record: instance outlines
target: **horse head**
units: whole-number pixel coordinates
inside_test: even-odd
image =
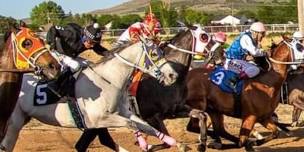
[[[48,79],[53,79],[59,77],[61,67],[57,60],[53,57],[49,51],[45,46],[45,44],[42,39],[41,39],[32,31],[24,25],[18,28],[16,26],[12,27],[10,31],[6,34],[6,38],[5,49],[7,52],[11,52],[12,59],[14,60],[14,67],[10,67],[19,70],[25,70],[31,67],[39,71],[42,75]]]
[[[186,30],[181,30],[177,35],[167,42],[162,47],[165,53],[165,57],[172,62],[181,64],[185,67],[187,72],[188,70],[192,60],[192,55],[196,55],[199,51],[202,54],[209,54],[211,50],[215,50],[220,45],[214,45],[217,43],[212,39],[212,35],[209,34],[200,27],[201,26],[195,25],[186,25],[188,26],[184,29]]]

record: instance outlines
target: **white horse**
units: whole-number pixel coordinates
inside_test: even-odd
[[[161,133],[134,115],[129,111],[129,107],[126,96],[127,82],[135,66],[138,68],[136,63],[144,56],[145,52],[142,43],[137,43],[114,53],[114,57],[108,57],[106,61],[98,64],[91,68],[87,68],[81,72],[75,84],[75,94],[79,108],[83,116],[86,128],[119,127],[128,127],[132,129],[142,131],[148,134],[159,138],[170,145],[176,145],[176,141],[172,138]],[[24,77],[22,86],[18,101],[9,121],[6,134],[0,145],[2,151],[13,151],[17,139],[20,131],[25,124],[33,117],[44,123],[51,125],[65,127],[77,127],[71,114],[70,108],[67,103],[60,103],[43,106],[33,106],[33,97],[38,80],[38,78],[32,75],[26,75]],[[165,85],[170,85],[174,83],[178,76],[169,63],[165,61],[159,67],[160,71],[163,73],[160,79]],[[153,76],[153,72],[149,71]],[[44,96],[42,92],[42,97]]]

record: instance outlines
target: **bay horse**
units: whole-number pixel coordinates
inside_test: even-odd
[[[173,62],[173,67],[179,75],[179,77],[173,85],[169,86],[164,86],[158,83],[155,78],[145,75],[139,84],[136,95],[136,99],[138,107],[138,114],[152,126],[168,135],[170,135],[163,121],[165,119],[169,119],[193,116],[201,119],[201,120],[205,119],[204,113],[200,113],[200,111],[192,110],[189,106],[185,105],[185,100],[187,91],[186,88],[186,83],[185,79],[189,69],[192,59],[192,54],[195,54],[195,49],[210,50],[215,44],[210,35],[208,34],[199,27],[193,26],[189,26],[187,30],[180,32],[170,40],[159,47],[163,50],[166,59]],[[96,130],[87,130],[82,136],[75,147],[87,147],[97,134]],[[113,142],[104,142],[107,141],[113,141],[105,128],[101,128],[99,134],[99,139],[104,138],[101,142],[106,146],[113,147]],[[165,143],[163,144],[154,146],[149,150],[158,150],[171,147]],[[202,43],[202,37],[206,38]],[[200,139],[204,141],[204,138]],[[199,147],[205,147],[199,145]]]
[[[221,136],[236,143],[237,148],[245,146],[246,150],[253,150],[253,145],[261,145],[278,136],[278,131],[276,126],[271,117],[279,102],[279,97],[280,89],[287,76],[288,63],[291,61],[292,48],[289,48],[287,40],[283,40],[277,47],[272,50],[269,58],[272,64],[271,70],[261,74],[255,78],[251,79],[245,81],[242,92],[240,101],[236,101],[233,94],[226,93],[220,90],[218,86],[214,85],[210,80],[209,76],[212,71],[207,69],[200,68],[191,70],[187,76],[187,85],[188,89],[187,100],[187,104],[194,108],[206,111],[211,119],[217,141],[221,145],[220,135]],[[226,132],[224,127],[223,118],[223,114],[242,119],[242,123],[239,136],[238,138]],[[267,129],[271,130],[271,134],[263,139],[254,142],[247,139],[256,122],[260,123]],[[234,111],[238,110],[234,108],[235,102],[240,102],[241,115],[236,115]],[[205,125],[199,129],[206,130]]]
[[[20,29],[15,27],[11,27],[11,30],[6,33],[4,39],[4,43],[3,47],[0,52],[0,85],[1,83],[0,92],[0,108],[1,106],[0,115],[0,140],[1,142],[5,134],[7,126],[7,122],[15,106],[18,97],[22,82],[22,78],[24,73],[33,72],[37,71],[33,68],[40,69],[42,76],[48,79],[55,79],[60,73],[60,66],[56,60],[50,53],[46,48],[42,40],[37,37],[31,30],[25,27],[21,27]]]
[[[129,105],[126,99],[126,90],[129,78],[134,68],[138,68],[147,72],[156,77],[154,70],[147,70],[136,64],[146,55],[145,50],[146,52],[145,45],[139,42],[125,48],[120,48],[115,51],[112,51],[113,54],[107,57],[104,62],[99,63],[82,70],[75,83],[75,93],[76,101],[71,102],[76,103],[81,114],[82,124],[84,128],[96,128],[119,127],[127,127],[144,132],[150,135],[159,137],[163,141],[172,146],[177,145],[175,139],[158,131],[133,114],[129,110]],[[33,97],[35,90],[35,86],[38,81],[35,77],[26,75],[24,76],[20,95],[13,113],[9,120],[7,132],[1,143],[3,150],[12,151],[16,142],[19,133],[23,126],[33,117],[44,123],[56,126],[67,127],[78,127],[72,116],[68,103],[57,103],[38,107],[33,105]],[[172,85],[178,77],[178,73],[176,73],[169,62],[162,58],[155,64],[162,73],[161,78],[157,79],[162,81],[163,85]],[[138,140],[142,141],[142,139],[138,136]]]

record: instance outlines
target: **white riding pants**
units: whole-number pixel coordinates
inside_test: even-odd
[[[252,78],[258,75],[260,71],[260,70],[255,64],[251,63],[249,63],[243,60],[233,59],[226,59],[224,66],[225,69],[228,70],[232,71],[239,74],[244,72],[249,78]]]

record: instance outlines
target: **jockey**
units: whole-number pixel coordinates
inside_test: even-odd
[[[215,65],[218,65],[223,64],[224,60],[223,62],[224,51],[223,46],[225,43],[227,39],[227,37],[226,33],[222,32],[217,32],[212,36],[212,40],[216,43],[213,46],[210,50],[211,54],[210,60],[206,67],[207,68],[214,68]]]
[[[157,35],[160,31],[161,25],[157,18],[156,17],[153,13],[150,13],[146,15],[144,20],[142,21],[144,22],[137,22],[133,24],[125,31],[122,34],[118,39],[116,43],[115,42],[113,48],[116,48],[123,44],[130,43],[135,43],[139,41],[141,37],[146,39],[150,39],[155,41],[153,42],[159,43],[159,41]]]
[[[256,22],[251,25],[249,30],[242,33],[235,39],[231,46],[225,51],[226,59],[224,66],[225,69],[230,70],[239,74],[239,78],[241,79],[248,78],[252,78],[259,74],[260,70],[259,69],[255,64],[247,62],[245,59],[246,55],[259,56],[264,56],[267,54],[260,48],[260,44],[264,36],[266,31],[263,23],[259,22]]]
[[[293,61],[303,61],[304,59],[304,45],[303,47],[304,34],[302,32],[298,31],[297,31],[293,33],[293,38],[291,44],[293,51]],[[299,65],[291,65],[292,70],[296,70],[297,69]]]
[[[94,23],[84,28],[82,28],[78,25],[74,23],[69,23],[66,27],[58,26],[52,26],[48,31],[46,40],[49,45],[51,50],[57,50],[51,52],[61,63],[65,67],[70,67],[71,71],[75,72],[79,70],[81,66],[79,62],[74,59],[81,53],[88,49],[93,49],[96,53],[100,55],[104,55],[108,54],[108,50],[100,45],[101,37],[101,31],[98,23]]]

